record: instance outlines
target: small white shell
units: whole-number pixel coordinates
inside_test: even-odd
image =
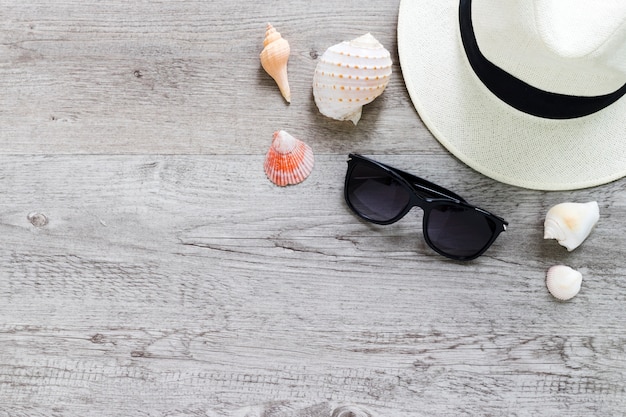
[[[546,280],[546,285],[550,293],[556,298],[560,300],[565,301],[570,299],[577,295],[580,290],[582,282],[582,273],[564,265],[557,265],[550,268],[547,273]]]
[[[594,226],[599,221],[599,207],[596,201],[586,203],[563,203],[555,205],[547,212],[544,224],[544,239],[556,239],[560,245],[565,246],[569,252],[578,247],[590,234]]]
[[[319,110],[323,115],[338,120],[350,120],[356,125],[360,119],[362,111],[362,106],[369,103],[382,94],[388,83],[392,70],[392,63],[389,51],[382,46],[371,34],[368,33],[351,41],[342,42],[328,48],[321,57],[316,67],[313,82],[313,92],[316,104]]]

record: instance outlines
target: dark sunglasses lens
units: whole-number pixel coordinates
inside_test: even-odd
[[[366,163],[358,163],[352,170],[347,182],[346,196],[350,205],[361,215],[370,220],[384,222],[392,220],[402,212],[410,201],[410,194],[403,185],[391,176],[384,170],[374,165]]]
[[[496,228],[496,223],[483,213],[474,209],[454,204],[441,204],[433,207],[430,212],[426,228],[426,232],[432,244],[442,252],[457,258],[466,258],[475,256],[485,248],[493,238]]]

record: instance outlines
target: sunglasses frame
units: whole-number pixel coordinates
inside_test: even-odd
[[[364,220],[381,225],[388,225],[396,222],[403,218],[413,207],[419,207],[424,211],[422,225],[424,239],[429,247],[439,254],[451,259],[463,261],[472,260],[482,255],[493,243],[502,231],[507,229],[508,222],[502,218],[485,210],[471,204],[457,194],[422,178],[355,153],[350,152],[344,186],[344,199],[352,211]],[[432,209],[438,206],[451,204],[466,209],[474,210],[493,221],[496,227],[489,240],[477,253],[467,256],[459,256],[447,253],[435,246],[428,235],[427,226]],[[404,187],[408,192],[410,196],[408,203],[396,216],[389,220],[383,221],[370,218],[358,211],[350,201],[348,187],[352,172],[358,164],[370,164],[384,171]]]

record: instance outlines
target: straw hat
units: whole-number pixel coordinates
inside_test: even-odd
[[[422,120],[436,138],[453,154],[472,168],[501,182],[532,189],[557,190],[585,188],[610,182],[626,175],[626,33],[626,0],[401,0],[398,24],[398,45],[401,67],[409,94]]]

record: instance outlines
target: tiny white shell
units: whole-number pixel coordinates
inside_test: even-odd
[[[599,207],[596,201],[585,203],[574,203],[568,202],[555,205],[547,212],[544,224],[544,239],[556,239],[560,245],[565,246],[569,252],[578,247],[590,234],[594,226],[599,221]]]
[[[580,290],[582,282],[582,273],[564,265],[556,265],[549,269],[546,276],[546,285],[551,295],[560,300],[565,301],[570,299],[577,295]]]
[[[369,103],[382,94],[388,83],[392,72],[392,63],[389,51],[369,33],[360,37],[334,45],[328,48],[320,58],[315,70],[313,82],[313,93],[317,107],[323,115],[338,120],[350,120],[356,125],[360,119],[362,111],[362,106]]]

